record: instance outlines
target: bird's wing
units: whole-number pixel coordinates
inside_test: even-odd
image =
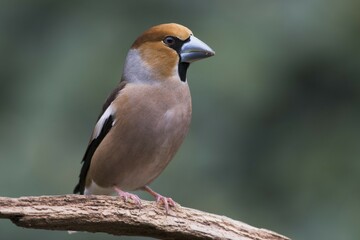
[[[114,100],[120,93],[120,91],[126,86],[126,81],[121,81],[117,88],[116,87],[110,95],[109,95],[102,108],[102,112],[99,116],[92,135],[85,153],[83,157],[82,162],[83,163],[79,177],[79,183],[74,187],[73,193],[78,193],[83,194],[85,188],[86,176],[89,169],[92,157],[95,152],[97,148],[105,137],[112,127],[114,122],[114,112],[113,108],[111,104]]]

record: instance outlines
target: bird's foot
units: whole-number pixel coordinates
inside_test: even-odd
[[[151,187],[146,186],[142,189],[149,193],[153,196],[155,197],[157,204],[163,205],[165,209],[167,215],[169,211],[170,206],[171,207],[176,208],[176,204],[174,200],[172,198],[166,197],[163,196],[157,193],[150,188]]]
[[[118,195],[120,197],[126,202],[128,202],[128,200],[132,200],[136,205],[140,207],[141,205],[141,200],[137,195],[133,194],[123,191],[119,188],[118,187],[114,187],[114,188]]]
[[[156,202],[161,205],[163,204],[166,212],[166,214],[168,214],[169,208],[169,207],[173,207],[176,208],[176,205],[175,200],[174,202],[172,198],[161,196],[163,195],[158,194],[156,197]]]

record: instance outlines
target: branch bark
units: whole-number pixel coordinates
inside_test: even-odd
[[[155,202],[143,201],[140,209],[130,202],[124,202],[115,197],[103,196],[94,196],[64,195],[62,196],[49,196],[10,198],[6,197],[0,197],[0,218],[5,218],[9,219],[18,226],[28,228],[55,230],[63,230],[97,232],[103,232],[115,235],[145,236],[163,239],[227,239],[250,240],[289,240],[289,238],[265,229],[256,228],[244,223],[222,216],[212,214],[193,209],[178,206],[176,209],[171,209],[167,216],[163,208],[156,206]]]

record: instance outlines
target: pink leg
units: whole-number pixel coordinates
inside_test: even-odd
[[[125,202],[128,202],[128,198],[129,199],[133,200],[136,204],[137,205],[140,207],[141,205],[141,200],[137,195],[133,194],[123,191],[119,188],[115,186],[114,185],[114,189],[120,197],[124,199]]]
[[[141,188],[145,191],[149,193],[154,197],[155,197],[157,203],[163,204],[165,209],[167,215],[169,209],[169,205],[171,207],[176,207],[176,203],[172,200],[172,198],[165,197],[159,194],[152,190],[149,186],[144,186],[146,187]]]

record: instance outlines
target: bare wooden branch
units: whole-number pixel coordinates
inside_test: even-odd
[[[12,198],[0,197],[0,218],[9,218],[15,225],[27,228],[97,232],[103,232],[116,235],[129,235],[146,236],[163,239],[222,239],[255,240],[288,240],[288,238],[268,230],[256,228],[249,225],[229,218],[179,206],[175,209],[172,209],[166,216],[164,209],[158,206],[153,202],[143,201],[140,209],[130,202],[124,202],[115,197],[101,196],[62,195],[64,196],[51,196],[29,197]]]

